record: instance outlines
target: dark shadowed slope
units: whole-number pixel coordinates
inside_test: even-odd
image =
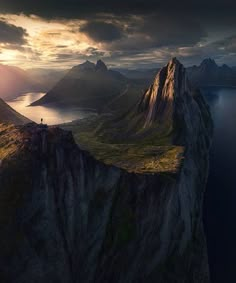
[[[28,123],[26,122],[30,122],[31,121],[17,112],[1,99],[0,100],[0,123],[9,123],[18,125]]]
[[[193,85],[198,87],[215,86],[236,86],[236,71],[225,64],[221,66],[218,66],[214,60],[209,58],[202,61],[202,63],[198,66],[194,66],[187,69],[189,79]]]
[[[62,107],[72,107],[76,106],[86,108],[92,108],[98,110],[100,110],[113,99],[121,94],[127,88],[127,79],[118,72],[109,70],[103,62],[100,60],[95,64],[88,61],[80,65],[74,67],[66,74],[64,78],[59,81],[44,97],[32,104],[32,106],[50,104],[55,104]]]

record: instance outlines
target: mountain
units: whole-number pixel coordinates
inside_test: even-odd
[[[204,60],[203,60],[201,64],[199,66],[195,66],[188,68],[188,73],[189,79],[193,85],[198,87],[215,86],[236,86],[236,71],[225,64],[221,66],[218,66],[214,60],[209,58]]]
[[[161,69],[156,76],[153,82],[145,92],[140,100],[133,109],[129,111],[124,115],[115,119],[111,118],[110,121],[105,121],[103,126],[99,128],[99,135],[106,135],[108,127],[110,131],[108,135],[117,140],[121,140],[125,137],[130,139],[133,141],[143,139],[141,141],[150,140],[152,136],[155,138],[173,139],[176,131],[175,128],[182,127],[184,126],[176,124],[179,119],[174,117],[178,108],[178,101],[183,99],[199,99],[199,92],[194,89],[189,81],[187,71],[179,61],[175,58],[170,61],[168,65]],[[194,118],[189,114],[188,121],[185,123],[190,123],[189,121]],[[119,132],[115,130],[119,128]],[[187,119],[186,117],[180,119]]]
[[[225,64],[219,67],[213,59],[208,58],[202,61],[202,63],[198,66],[195,65],[187,68],[188,76],[190,83],[195,87],[218,86],[236,86],[236,67],[230,67]],[[150,84],[154,77],[155,72],[159,69],[130,70],[126,69],[115,69],[117,70],[128,78],[134,80],[143,82],[143,84],[147,83]]]
[[[38,82],[31,78],[29,74],[25,71],[17,67],[9,66],[0,64],[0,97],[4,99],[5,100],[9,100],[14,98],[24,93],[29,92],[40,91],[42,87]]]
[[[153,83],[133,110],[131,118],[138,117],[139,130],[151,134],[166,126],[173,125],[172,139],[163,144],[159,133],[148,142],[140,138],[129,144],[129,136],[125,134],[120,142],[115,138],[105,144],[105,139],[102,143],[99,136],[93,136],[85,121],[81,121],[81,129],[77,132],[79,125],[71,123],[76,144],[71,132],[53,127],[44,127],[33,123],[18,128],[1,131],[0,155],[1,163],[0,186],[0,260],[1,278],[3,282],[35,282],[39,283],[92,282],[134,283],[154,282],[167,283],[198,282],[209,283],[209,278],[206,246],[202,224],[202,203],[208,172],[208,156],[212,133],[212,125],[209,110],[199,92],[193,92],[188,84],[185,68],[175,59],[160,71]],[[10,141],[14,148],[7,156],[1,157],[2,149]],[[181,162],[173,174],[169,174],[169,169],[177,158]],[[121,127],[128,127],[126,115]],[[132,126],[132,134],[138,136],[138,130]],[[99,127],[97,119],[91,122],[95,128]],[[88,139],[84,140],[87,129]],[[119,122],[113,119],[113,125]],[[181,154],[176,150],[182,148]],[[116,132],[122,130],[117,127]]]
[[[72,107],[93,108],[91,109],[101,110],[106,104],[111,102],[115,98],[119,96],[126,88],[128,83],[126,78],[118,72],[109,70],[102,60],[98,60],[96,64],[88,61],[80,65],[74,67],[42,98],[32,104],[32,106],[41,105],[55,105],[63,107],[67,106]]]
[[[13,109],[6,103],[0,98],[0,123],[9,123],[18,125],[23,124],[30,122],[30,120],[20,114]]]

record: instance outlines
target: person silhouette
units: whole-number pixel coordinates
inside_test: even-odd
[[[41,124],[43,124],[43,118],[41,118]]]

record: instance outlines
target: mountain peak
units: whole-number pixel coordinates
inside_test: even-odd
[[[95,66],[96,70],[104,71],[107,71],[108,69],[105,63],[100,59],[99,59],[96,64],[96,68]]]
[[[173,57],[169,62],[167,65],[168,66],[174,66],[177,65],[175,66],[179,65],[178,66],[181,65],[182,65],[179,60],[175,57]]]
[[[74,67],[77,69],[82,70],[93,70],[95,68],[95,64],[87,60],[85,62]]]
[[[203,60],[200,66],[205,67],[214,68],[218,67],[214,59],[208,58],[207,58]]]
[[[144,94],[138,108],[138,113],[143,112],[145,115],[145,121],[144,128],[150,126],[153,122],[157,121],[162,124],[172,120],[174,99],[182,96],[186,93],[189,93],[189,88],[185,69],[181,63],[175,58],[172,58],[168,64],[159,71],[155,78],[153,84],[149,88]]]

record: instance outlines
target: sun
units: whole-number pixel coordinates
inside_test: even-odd
[[[18,51],[14,50],[3,50],[0,54],[0,62],[3,63],[7,64],[14,63],[16,61],[18,53]]]

